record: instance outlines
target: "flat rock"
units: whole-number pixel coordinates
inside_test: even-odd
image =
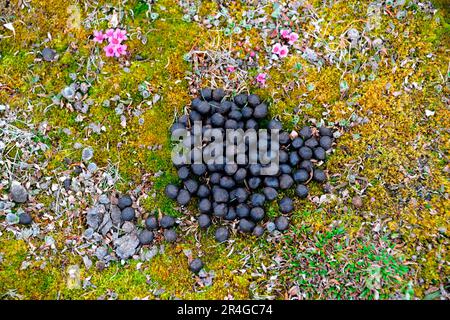
[[[103,246],[99,247],[98,247],[95,252],[95,256],[100,260],[102,260],[107,254],[107,248]]]
[[[111,205],[110,212],[111,219],[114,226],[119,226],[121,223],[121,212],[120,208],[116,205]]]
[[[140,257],[141,260],[144,261],[150,261],[153,257],[157,255],[159,251],[157,246],[153,246],[148,249],[145,249],[141,250]]]
[[[135,231],[136,229],[135,225],[133,225],[135,224],[129,221],[125,221],[127,222],[124,222],[122,226],[122,230],[126,233],[131,233]]]
[[[87,212],[87,222],[88,226],[95,230],[97,230],[103,220],[103,215],[104,207],[96,206],[89,208]],[[103,210],[100,209],[103,208]]]
[[[42,56],[45,61],[51,62],[55,60],[56,56],[56,51],[50,48],[45,47],[41,52]]]
[[[99,228],[99,232],[104,236],[106,235],[113,226],[113,223],[111,219],[110,213],[106,212],[103,216],[103,219],[101,224]]]
[[[103,195],[100,195],[99,199],[99,203],[104,204],[109,204],[110,202],[109,197],[105,194],[101,194]]]
[[[135,233],[131,233],[125,235],[121,237],[115,241],[116,250],[116,254],[122,259],[127,259],[133,256],[134,255],[139,244],[139,240],[137,234]]]

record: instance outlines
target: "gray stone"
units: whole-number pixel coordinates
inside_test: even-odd
[[[11,185],[10,192],[11,196],[13,201],[17,203],[24,203],[27,201],[28,197],[28,193],[26,189],[17,181],[13,181]]]
[[[157,246],[152,246],[152,247],[147,250],[148,249],[143,249],[141,250],[140,259],[144,261],[149,261],[155,256],[158,254],[158,250],[159,251]]]
[[[98,247],[95,252],[96,257],[100,260],[102,260],[107,254],[107,248],[103,246],[99,247]]]
[[[91,162],[92,163],[89,163],[87,168],[89,172],[94,173],[95,173],[95,172],[97,169],[97,165],[95,163]]]
[[[93,151],[92,147],[87,147],[82,150],[82,159],[83,161],[87,161],[91,159],[92,159],[94,151]]]
[[[136,228],[134,224],[135,223],[129,222],[131,221],[126,221],[122,226],[122,230],[126,233],[131,233],[136,230]]]
[[[119,226],[121,223],[121,212],[120,208],[116,205],[111,205],[110,212],[111,219],[114,226]]]
[[[100,206],[96,206],[89,208],[87,212],[87,222],[88,226],[95,230],[97,230],[103,220],[103,216],[102,211],[100,208]]]
[[[51,62],[55,60],[57,54],[55,50],[45,47],[41,52],[42,56],[45,61]]]
[[[109,197],[105,194],[101,194],[103,195],[100,195],[99,199],[99,203],[104,204],[109,204],[110,202]]]
[[[139,241],[138,237],[136,233],[132,233],[123,236],[115,241],[116,251],[117,255],[122,259],[127,259],[133,256],[134,255],[139,244]]]
[[[271,233],[274,232],[276,230],[276,226],[274,222],[268,222],[266,226],[266,228],[270,234]]]
[[[84,237],[87,239],[91,239],[94,233],[94,230],[91,228],[87,228],[84,233]]]
[[[93,234],[93,238],[95,242],[102,242],[103,244],[104,239],[102,235],[97,232],[94,232]]]
[[[103,219],[101,224],[99,228],[99,232],[104,236],[106,235],[113,226],[113,222],[112,221],[109,213],[105,213],[103,216]]]
[[[8,213],[6,216],[6,221],[11,224],[15,224],[19,222],[19,216],[16,216],[18,215],[12,213]]]
[[[347,31],[347,33],[348,37],[352,40],[356,40],[358,39],[360,34],[359,35],[359,31],[353,28],[352,28]]]
[[[383,44],[383,40],[379,38],[377,38],[373,40],[372,45],[374,48],[378,50],[382,48]]]
[[[68,86],[69,87],[65,87],[61,92],[62,96],[68,100],[73,100],[73,99],[75,95],[75,91],[72,87]]]
[[[77,180],[79,179],[74,178],[73,180],[72,178],[71,189],[75,192],[79,192],[81,188],[81,185],[79,181]]]
[[[318,59],[317,53],[313,50],[309,48],[306,48],[303,54],[304,58],[308,60],[313,63],[317,61]]]
[[[87,255],[84,255],[83,257],[83,261],[86,268],[88,271],[91,268],[92,264],[92,262]]]

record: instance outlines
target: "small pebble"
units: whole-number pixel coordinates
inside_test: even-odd
[[[13,181],[11,185],[10,192],[12,200],[17,203],[25,203],[28,199],[28,193],[26,189],[17,181]]]

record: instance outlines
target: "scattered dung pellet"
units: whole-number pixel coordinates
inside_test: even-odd
[[[201,214],[198,218],[198,223],[200,228],[204,229],[208,228],[211,224],[211,218],[206,214]]]
[[[123,195],[118,198],[118,207],[121,209],[125,209],[123,208],[130,207],[132,204],[132,200],[130,196],[128,195]]]
[[[123,209],[121,213],[121,217],[123,221],[131,221],[135,219],[135,210],[131,207],[127,207]]]
[[[32,218],[30,214],[26,213],[21,213],[19,216],[19,223],[24,225],[28,225],[32,223]]]
[[[204,266],[202,261],[198,258],[196,258],[190,262],[189,267],[190,271],[197,274],[203,267]]]
[[[280,216],[275,219],[275,225],[278,231],[284,231],[288,229],[289,225],[289,221],[286,217],[282,216]]]
[[[159,223],[162,228],[167,229],[172,228],[175,224],[175,219],[173,217],[166,215],[161,218],[160,223]]]
[[[154,237],[154,235],[152,231],[146,230],[142,230],[138,237],[140,244],[145,245],[149,244],[153,241]]]
[[[279,203],[280,211],[285,214],[293,211],[293,203],[292,199],[291,199],[287,197],[283,197],[285,198],[281,199]]]
[[[227,227],[219,227],[215,232],[215,238],[217,242],[225,242],[229,237],[229,231]]]
[[[177,239],[177,235],[175,230],[171,229],[168,229],[164,230],[164,238],[167,242],[172,243],[176,241]]]
[[[145,220],[145,225],[148,230],[154,230],[158,228],[159,227],[158,220],[153,216],[149,217]]]

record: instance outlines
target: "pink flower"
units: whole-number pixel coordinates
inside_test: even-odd
[[[282,38],[285,39],[289,39],[289,36],[291,31],[287,29],[283,29],[285,30],[281,30],[280,33]]]
[[[228,68],[227,66],[227,71],[231,73],[235,71],[235,67],[233,66],[229,66]]]
[[[276,43],[273,47],[272,49],[272,53],[277,54],[279,54],[282,46],[281,45],[280,43]]]
[[[279,54],[278,54],[280,58],[283,58],[287,56],[289,51],[287,46],[285,45],[283,45],[279,50]]]
[[[105,38],[105,36],[102,31],[94,31],[94,37],[93,41],[95,42],[102,43]]]
[[[127,40],[127,38],[126,34],[127,34],[126,30],[122,30],[118,28],[114,31],[113,36],[113,37],[118,39],[121,43],[123,40]]]
[[[116,51],[116,49],[114,45],[110,44],[106,46],[105,45],[104,50],[107,58],[108,57],[113,57],[115,55]]]
[[[297,41],[299,37],[297,33],[293,32],[289,35],[289,39],[288,43],[291,45],[292,45]]]
[[[267,74],[265,73],[259,73],[257,77],[256,76],[256,81],[262,85],[265,85]]]
[[[121,42],[122,41],[114,36],[111,38],[109,38],[109,43],[113,45],[119,45]]]
[[[118,57],[121,55],[125,55],[126,53],[127,45],[123,45],[119,44],[120,45],[115,46],[115,56]]]
[[[105,35],[110,41],[111,37],[112,39],[114,35],[114,29],[107,29],[105,33]]]
[[[256,53],[253,51],[250,52],[250,57],[252,57],[252,58],[256,56]]]

